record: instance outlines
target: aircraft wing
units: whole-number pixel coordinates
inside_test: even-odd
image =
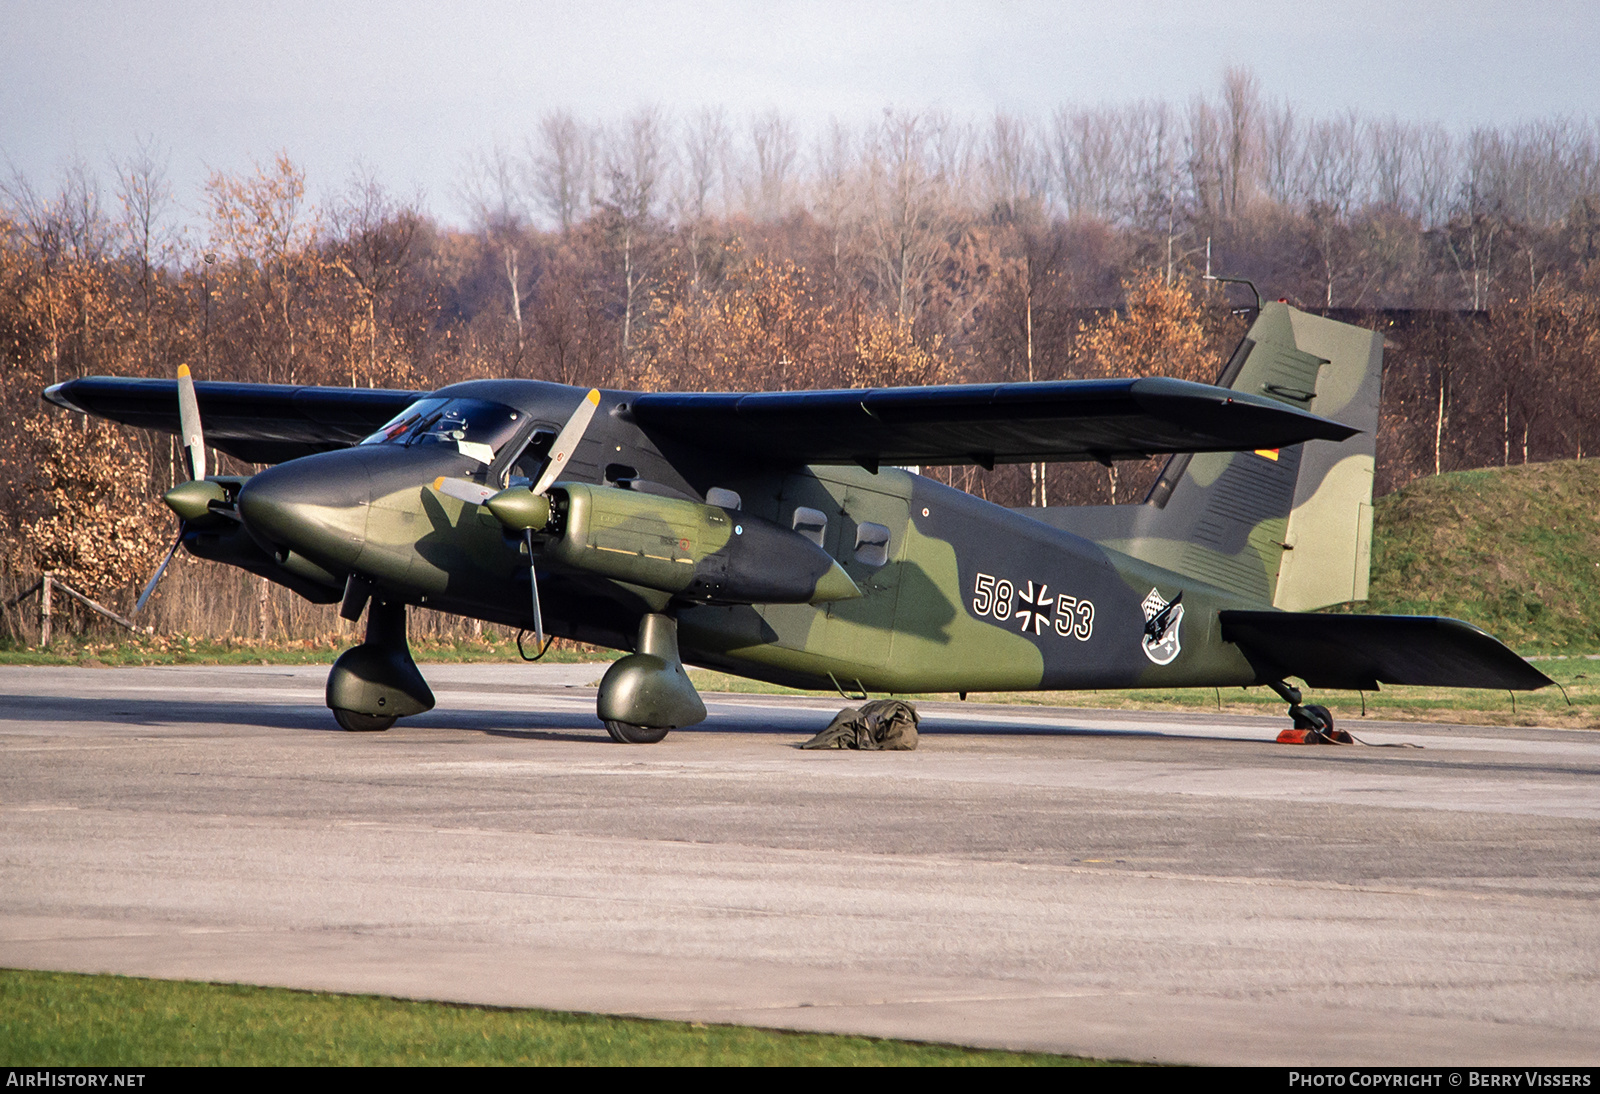
[[[1167,378],[1148,378],[1012,384],[757,393],[658,393],[636,396],[629,410],[644,431],[704,448],[716,448],[780,462],[820,464],[923,465],[1129,459],[1162,453],[1272,449],[1314,439],[1342,440],[1359,431],[1263,397]]]
[[[755,393],[657,393],[634,396],[629,413],[646,433],[778,463],[857,464],[936,464],[1124,459],[1162,453],[1279,448],[1312,439],[1342,440],[1358,431],[1269,399],[1166,377],[1020,384]],[[425,393],[399,390],[211,382],[195,383],[207,444],[250,463],[271,463],[348,446],[371,433]],[[60,406],[138,427],[179,432],[175,380],[88,376],[52,386],[45,397]]]
[[[272,464],[318,452],[344,448],[369,435],[425,393],[411,391],[219,382],[196,382],[195,388],[207,444],[247,462]],[[58,406],[137,427],[180,432],[176,380],[135,378],[85,377],[51,386],[44,396]]]
[[[1461,620],[1440,617],[1332,614],[1226,610],[1219,613],[1222,638],[1239,646],[1263,678],[1278,679],[1296,675],[1315,688],[1376,690],[1379,683],[1426,686],[1534,690],[1553,681],[1486,632]]]

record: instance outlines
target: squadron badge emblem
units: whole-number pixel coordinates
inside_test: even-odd
[[[1169,665],[1181,652],[1180,630],[1183,614],[1181,590],[1170,602],[1162,597],[1157,589],[1153,588],[1141,604],[1145,620],[1141,646],[1148,659],[1158,665]]]

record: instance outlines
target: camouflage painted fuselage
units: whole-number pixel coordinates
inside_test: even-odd
[[[796,503],[829,513],[828,546],[865,594],[861,599],[816,606],[698,607],[679,615],[686,657],[736,673],[793,684],[858,686],[876,692],[975,691],[1249,683],[1256,675],[1241,654],[1217,635],[1216,612],[1249,603],[906,471],[888,468],[876,474],[829,466],[787,476],[768,493],[778,513]],[[1168,602],[1182,592],[1181,615],[1164,636],[1166,647],[1147,649],[1145,600],[1153,593]],[[881,566],[865,565],[851,555],[860,523],[882,524],[892,529],[889,560]]]
[[[585,534],[592,558],[562,538],[534,541],[546,632],[617,648],[630,649],[643,613],[665,611],[676,616],[684,661],[784,684],[897,692],[1240,684],[1256,678],[1246,659],[1218,634],[1217,611],[1262,603],[1214,588],[905,471],[839,466],[784,468],[718,458],[713,445],[666,453],[627,417],[627,392],[610,392],[566,470],[572,498],[626,497],[640,514]],[[526,543],[481,506],[435,490],[437,478],[481,476],[481,465],[444,444],[416,447],[373,444],[291,461],[256,475],[239,499],[245,522],[264,549],[302,580],[320,580],[331,599],[354,573],[388,598],[519,627],[532,627]],[[807,604],[805,595],[786,595],[787,603],[725,603],[713,586],[671,576],[729,558],[748,572],[751,561],[734,558],[734,530],[791,536],[797,521],[861,593]],[[483,381],[447,387],[440,395],[492,400],[558,426],[583,392],[534,381]],[[1147,619],[1182,593],[1159,643],[1146,632]],[[701,502],[714,487],[739,495],[726,509]],[[775,569],[791,570],[773,548]],[[638,565],[636,582],[620,566]]]

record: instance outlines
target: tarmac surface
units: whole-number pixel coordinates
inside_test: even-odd
[[[1600,1057],[1600,732],[1360,723],[1350,727],[1377,747],[1290,747],[1270,743],[1286,719],[923,703],[922,746],[910,754],[798,751],[843,701],[711,695],[709,720],[653,746],[614,745],[592,713],[598,666],[424,665],[440,705],[381,734],[341,733],[321,703],[326,667],[0,668],[0,966],[222,981],[831,1031],[1167,1062],[1275,1064],[1594,1064]]]

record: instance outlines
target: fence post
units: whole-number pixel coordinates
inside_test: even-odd
[[[53,576],[51,572],[45,571],[42,579],[40,601],[40,646],[41,650],[47,647],[50,643],[52,635],[52,604]]]

